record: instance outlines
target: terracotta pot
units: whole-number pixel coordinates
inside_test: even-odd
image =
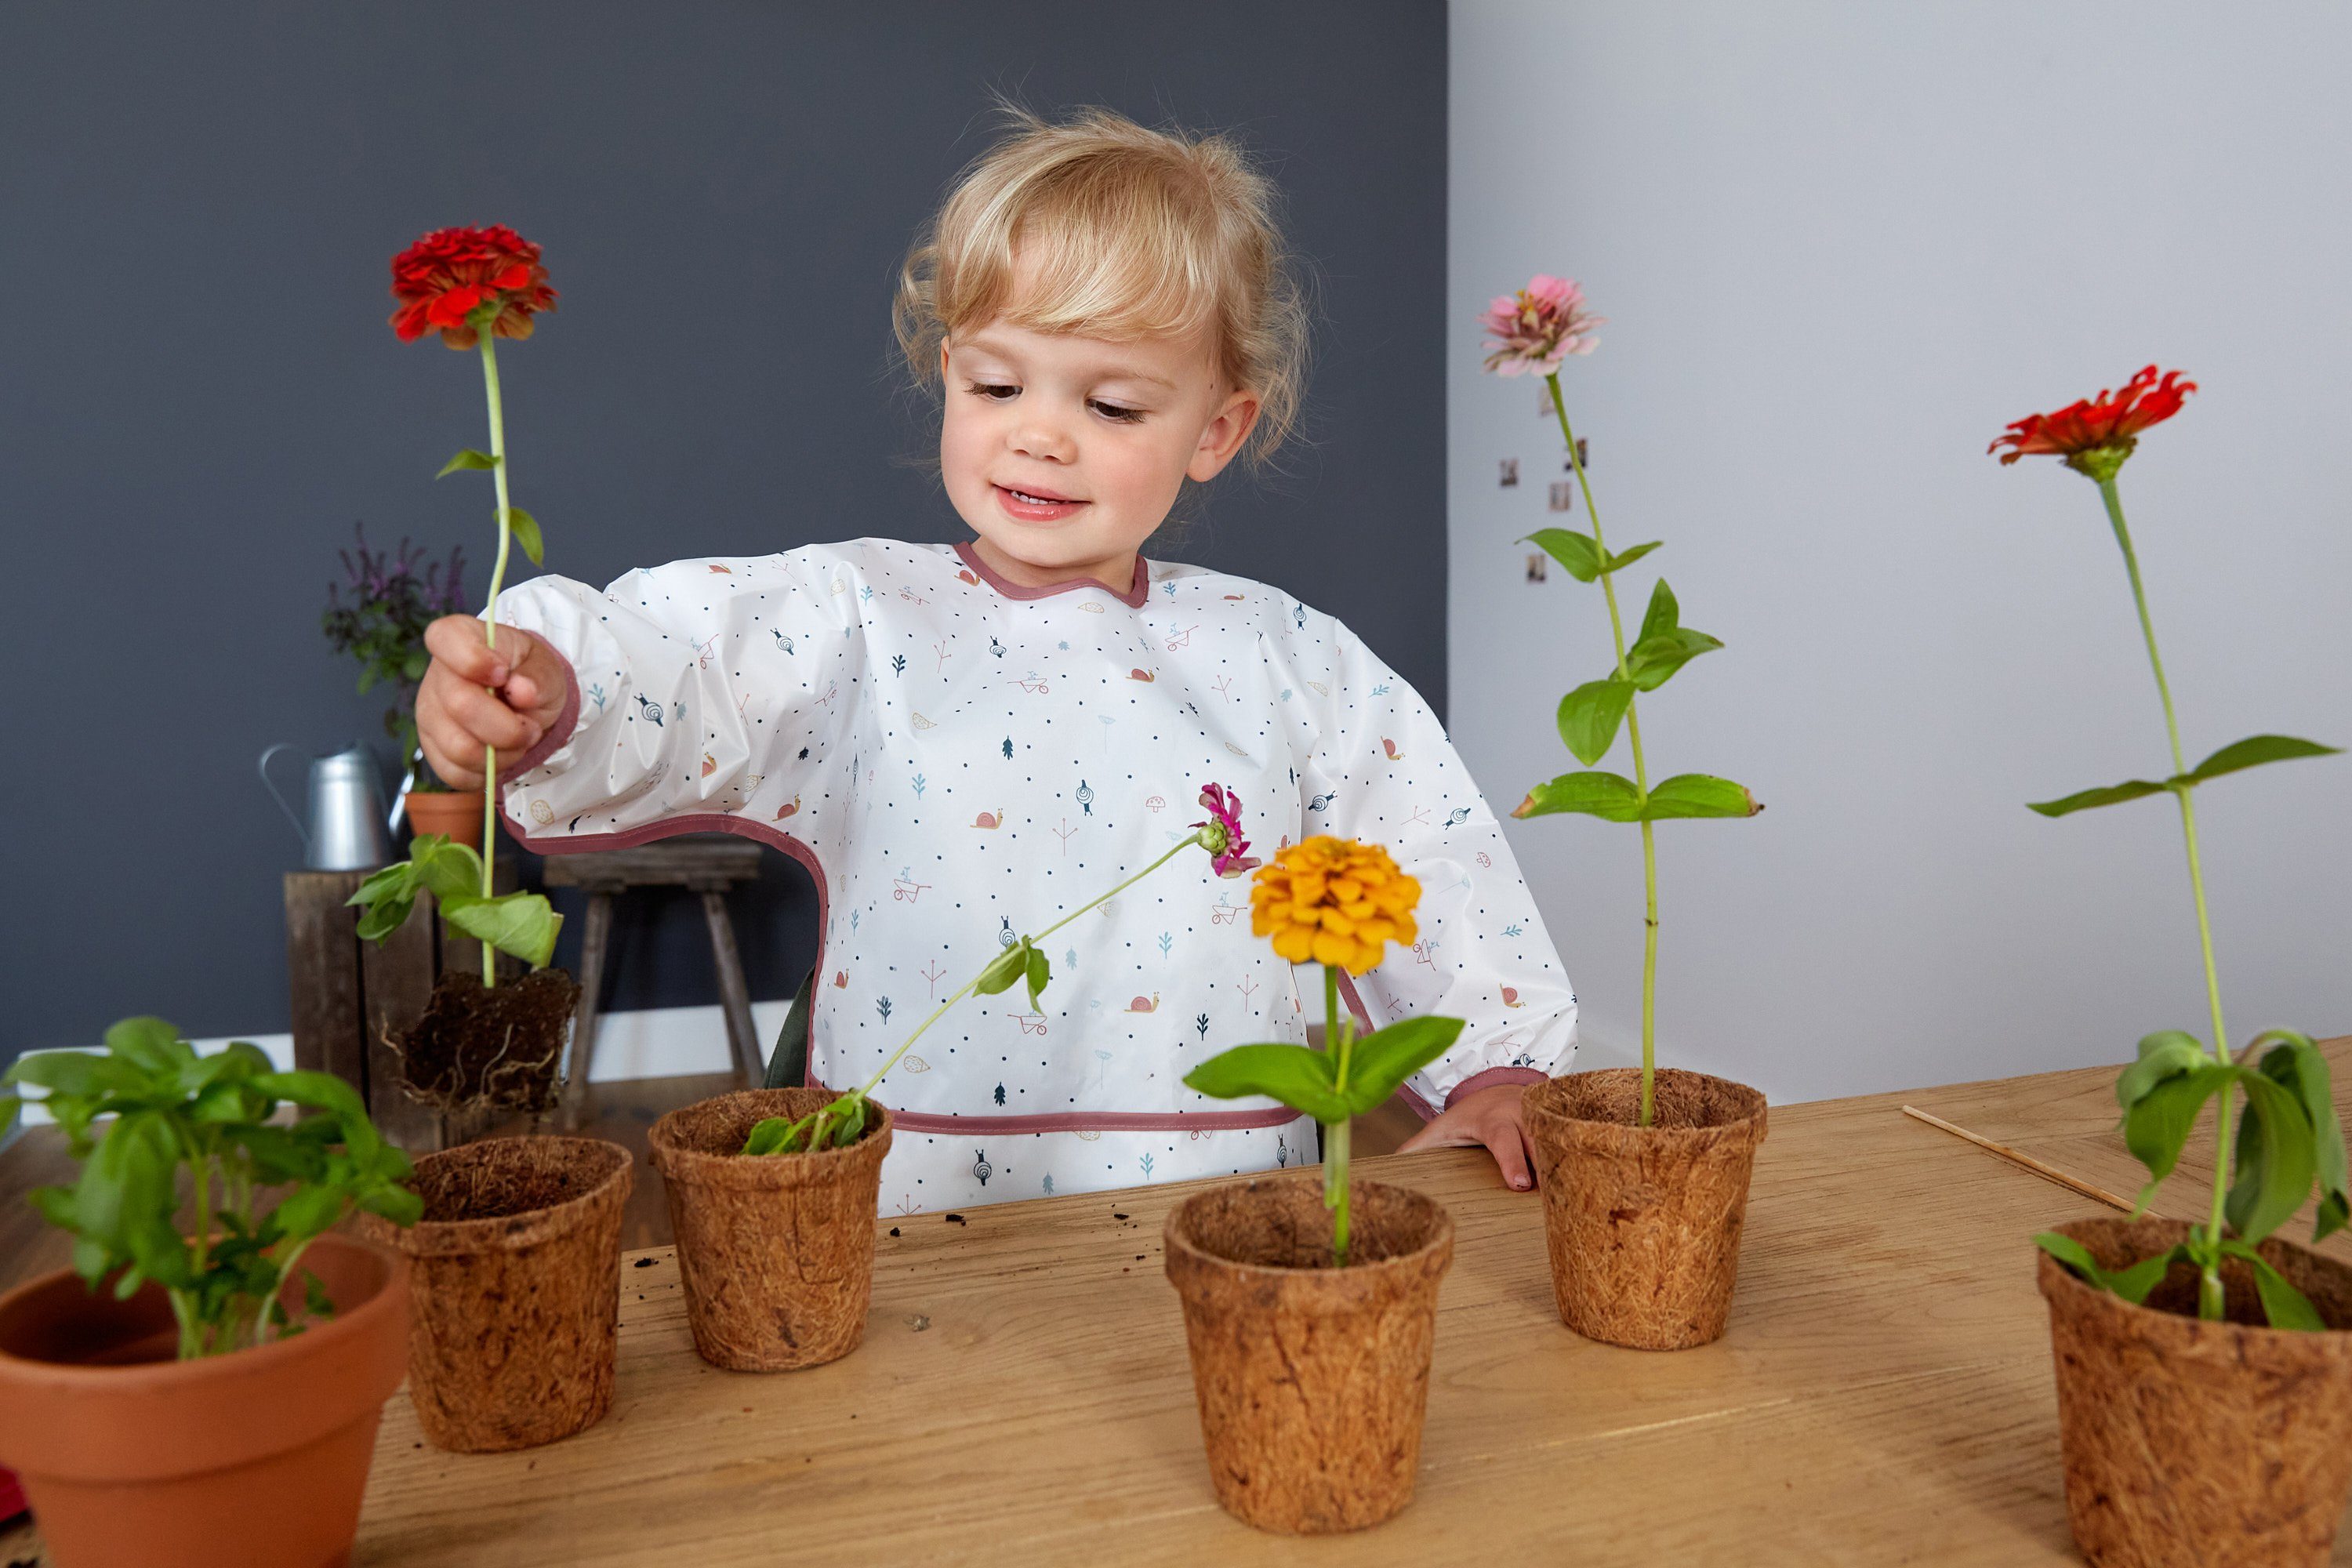
[[[2179,1264],[2141,1307],[2090,1286],[2039,1251],[2038,1286],[2050,1305],[2066,1496],[2074,1538],[2091,1563],[2111,1568],[2319,1568],[2329,1562],[2352,1480],[2352,1267],[2274,1237],[2261,1244],[2263,1256],[2313,1302],[2332,1332],[2285,1331],[2266,1327],[2248,1268],[2225,1264],[2226,1321],[2208,1323],[2196,1318],[2196,1271]],[[2104,1269],[2120,1269],[2176,1245],[2189,1230],[2184,1223],[2100,1219],[2055,1227],[2088,1248]]]
[[[787,1371],[834,1361],[854,1350],[862,1339],[870,1296],[881,1163],[891,1146],[892,1124],[887,1109],[871,1105],[866,1131],[850,1148],[751,1157],[739,1152],[751,1128],[766,1117],[800,1118],[837,1098],[831,1090],[803,1088],[736,1091],[691,1105],[664,1116],[650,1131],[650,1160],[664,1180],[694,1342],[699,1356],[712,1365],[737,1371]]]
[[[1226,1184],[1188,1198],[1170,1214],[1163,1232],[1166,1271],[1181,1300],[1209,1466],[1220,1504],[1244,1522],[1274,1532],[1317,1535],[1363,1528],[1396,1515],[1412,1498],[1424,1415],[1439,1284],[1453,1258],[1454,1224],[1440,1204],[1409,1189],[1365,1182],[1351,1183],[1351,1262],[1345,1269],[1329,1267],[1330,1216],[1323,1205],[1320,1178],[1309,1176]]]
[[[484,799],[479,792],[464,793],[411,790],[404,798],[404,811],[413,834],[419,836],[440,834],[462,843],[479,843],[484,817]]]
[[[1635,1349],[1673,1350],[1709,1343],[1726,1331],[1755,1152],[1766,1133],[1766,1100],[1753,1088],[1693,1072],[1662,1068],[1655,1074],[1653,1125],[1638,1128],[1640,1070],[1614,1068],[1562,1077],[1529,1086],[1522,1099],[1528,1134],[1538,1164],[1550,1266],[1561,1321],[1585,1338]]]
[[[70,1270],[47,1274],[0,1297],[0,1458],[17,1470],[56,1568],[337,1568],[349,1561],[383,1405],[403,1376],[408,1317],[404,1259],[376,1247],[332,1235],[318,1238],[302,1256],[338,1308],[334,1318],[262,1347],[188,1362],[173,1361],[177,1335],[167,1296],[151,1284],[126,1302],[89,1289]]]
[[[524,1448],[561,1439],[594,1424],[610,1405],[614,1373],[620,1227],[633,1177],[633,1156],[620,1145],[595,1139],[533,1137],[488,1140],[418,1158],[412,1185],[424,1198],[424,1218],[405,1231],[363,1215],[370,1235],[414,1258],[408,1389],[425,1437],[438,1447],[465,1453]]]

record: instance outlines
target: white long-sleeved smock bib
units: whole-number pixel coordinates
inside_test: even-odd
[[[1365,975],[1349,1000],[1373,1025],[1429,1012],[1468,1021],[1454,1048],[1406,1085],[1424,1116],[1469,1090],[1561,1071],[1574,1050],[1575,996],[1494,817],[1427,705],[1339,622],[1261,583],[1140,558],[1126,592],[1088,581],[1038,591],[1003,581],[969,548],[868,539],[759,557],[685,561],[627,574],[604,591],[551,575],[504,593],[498,616],[542,637],[572,668],[562,716],[513,768],[504,798],[509,831],[542,854],[620,847],[684,832],[730,831],[771,844],[807,867],[820,896],[820,951],[810,1030],[810,1079],[837,1088],[862,1082],[920,1019],[1019,933],[1039,931],[1161,855],[1202,818],[1198,795],[1212,781],[1237,793],[1244,832],[1259,853],[1321,832],[1382,843],[1421,884],[1420,942]],[[1272,1100],[1211,1101],[1181,1082],[1192,1065],[1239,1042],[1304,1039],[1307,1016],[1290,967],[1250,931],[1246,882],[1215,879],[1205,853],[1188,853],[1048,940],[1053,982],[1035,1013],[1022,989],[963,1000],[931,1028],[876,1092],[898,1124],[883,1172],[882,1211],[903,1213],[1314,1163],[1314,1124]]]

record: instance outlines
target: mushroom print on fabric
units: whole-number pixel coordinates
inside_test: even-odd
[[[499,617],[542,637],[571,664],[573,700],[508,777],[509,831],[541,854],[613,848],[687,832],[733,831],[794,857],[816,883],[822,931],[808,1047],[811,1081],[840,1088],[864,1081],[926,1012],[908,1002],[1079,906],[1186,837],[1209,783],[1229,791],[1246,836],[1270,847],[1328,832],[1383,843],[1423,886],[1421,948],[1349,987],[1371,1027],[1412,1013],[1468,1019],[1458,1044],[1404,1089],[1424,1115],[1468,1091],[1565,1070],[1575,1043],[1575,997],[1496,819],[1424,702],[1341,624],[1265,585],[1187,565],[1139,560],[1133,583],[1025,590],[1001,581],[968,547],[867,540],[632,572],[604,590],[550,576],[509,590]],[[1312,1150],[1314,1131],[1273,1100],[1211,1100],[1182,1085],[1186,1071],[1231,1045],[1305,1039],[1297,979],[1239,916],[1247,900],[1191,857],[1086,914],[1055,939],[1073,952],[1033,1013],[1021,989],[968,999],[921,1040],[923,1069],[895,1072],[879,1094],[898,1124],[881,1184],[888,1212],[917,1213],[1007,1198],[1277,1170]]]

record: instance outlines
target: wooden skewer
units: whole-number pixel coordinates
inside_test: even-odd
[[[1901,1108],[1904,1114],[1958,1137],[2065,1188],[2127,1214],[2135,1213],[2136,1204],[1997,1142],[1907,1104]],[[2152,1210],[2145,1211],[2149,1218],[2162,1218]]]

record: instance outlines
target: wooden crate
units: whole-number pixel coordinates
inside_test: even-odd
[[[284,876],[293,1044],[297,1068],[333,1073],[360,1090],[379,1130],[392,1142],[415,1152],[436,1149],[474,1130],[449,1125],[454,1119],[411,1100],[402,1092],[398,1059],[387,1042],[419,1019],[444,969],[479,975],[481,943],[449,929],[438,919],[431,895],[421,895],[410,919],[383,943],[362,942],[355,933],[359,911],[346,903],[369,871],[298,871]],[[510,891],[517,882],[514,863],[499,860],[492,872],[497,891]],[[500,976],[522,973],[521,965],[501,956]]]

